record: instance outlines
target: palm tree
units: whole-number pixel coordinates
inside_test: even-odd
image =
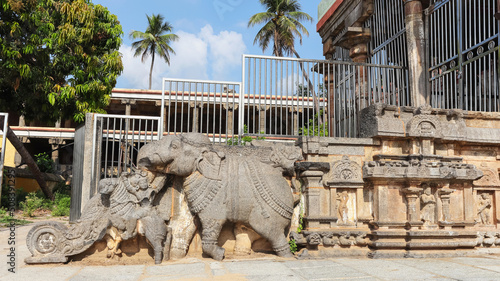
[[[295,41],[295,37],[299,38],[300,44],[302,44],[302,33],[308,36],[309,34],[306,28],[299,22],[304,20],[312,22],[313,18],[305,12],[301,12],[301,6],[298,0],[260,0],[261,4],[266,8],[266,12],[257,13],[251,17],[248,23],[248,27],[252,27],[256,25],[264,24],[255,37],[254,44],[259,44],[263,51],[267,49],[272,40],[273,44],[273,54],[276,56],[292,55],[299,56],[294,47]]]
[[[146,32],[132,30],[129,35],[133,40],[138,38],[143,39],[132,43],[132,47],[136,50],[134,56],[139,56],[140,54],[142,63],[151,54],[152,59],[149,77],[149,89],[151,89],[152,81],[152,74],[155,58],[155,54],[157,54],[166,61],[169,66],[170,64],[170,53],[175,54],[175,52],[169,44],[179,39],[176,34],[171,33],[173,29],[172,25],[168,22],[164,21],[164,17],[160,14],[150,16],[147,15],[148,25]]]
[[[302,42],[302,33],[308,36],[309,34],[306,28],[299,22],[305,20],[313,23],[313,19],[309,14],[300,11],[301,6],[298,0],[260,0],[261,4],[266,8],[266,12],[257,13],[251,17],[248,23],[248,27],[252,27],[259,24],[265,24],[258,32],[254,40],[254,45],[258,43],[264,52],[269,46],[272,39],[273,45],[273,55],[281,57],[285,55],[289,56],[293,54],[298,58],[300,57],[295,48],[295,37],[299,38],[300,45]],[[299,63],[299,65],[312,92],[313,101],[316,111],[320,113],[319,103],[314,92],[314,87],[307,73],[304,69],[303,63]],[[323,124],[323,119],[320,115],[318,123]]]

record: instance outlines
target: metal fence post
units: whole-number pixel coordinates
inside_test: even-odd
[[[246,68],[246,55],[242,55],[242,79],[240,92],[239,101],[239,114],[238,127],[238,131],[239,138],[240,140],[244,133],[244,122],[245,106],[244,101],[246,82],[245,84]]]
[[[0,125],[4,124],[3,125],[2,130],[0,136],[2,139],[2,144],[0,152],[0,186],[1,186],[3,178],[3,173],[5,154],[6,144],[6,140],[8,124],[8,114],[6,113],[0,113],[0,120],[4,119],[3,120],[3,122],[0,122]],[[1,187],[0,189],[0,197],[1,195]]]

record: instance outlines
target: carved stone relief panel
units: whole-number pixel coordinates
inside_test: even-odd
[[[500,185],[500,180],[499,176],[498,171],[493,168],[489,167],[486,163],[481,163],[480,168],[479,168],[483,173],[483,177],[476,181],[474,183],[475,186],[479,186],[484,187],[492,186],[499,187]]]
[[[337,205],[337,217],[338,215],[337,225],[350,226],[354,226],[357,219],[356,192],[352,189],[337,189],[337,193],[336,198],[337,202],[336,207]]]
[[[476,222],[481,225],[485,226],[492,225],[493,223],[493,206],[492,195],[488,192],[481,191],[483,192],[478,192],[476,199],[477,215]]]
[[[344,184],[363,184],[362,169],[360,165],[354,161],[353,161],[347,156],[343,156],[342,160],[333,162],[331,165],[331,169],[329,173],[325,175],[323,180],[325,185],[333,185],[341,183]]]
[[[441,128],[439,120],[435,116],[429,115],[415,115],[408,124],[408,135],[414,137],[422,137],[437,138],[441,138],[442,136]]]
[[[420,215],[425,227],[428,226],[435,225],[436,221],[436,205],[437,201],[433,191],[432,187],[427,184],[422,184],[423,192],[420,196],[420,207],[421,211]]]

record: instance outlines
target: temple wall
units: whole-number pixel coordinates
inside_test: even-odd
[[[328,256],[367,255],[373,257],[404,257],[466,255],[478,251],[500,251],[500,175],[500,114],[471,113],[453,110],[437,110],[426,107],[414,108],[402,108],[377,105],[363,110],[360,131],[364,139],[303,138],[297,142],[304,152],[306,162],[297,164],[300,172],[298,176],[304,184],[303,191],[305,196],[304,229],[301,233],[292,233],[291,237],[306,249],[301,253],[305,256]]]

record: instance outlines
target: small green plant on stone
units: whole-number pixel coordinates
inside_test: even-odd
[[[33,217],[34,211],[35,211],[42,207],[43,203],[43,198],[36,196],[38,195],[34,192],[28,194],[25,201],[24,202],[20,202],[19,205],[21,209],[23,212],[24,216]]]
[[[304,211],[302,202],[300,202],[300,209],[298,225],[296,231],[297,233],[301,233],[303,229],[303,223]],[[293,238],[289,240],[290,249],[292,253],[296,253],[298,250],[298,246],[296,243],[295,238],[294,240]]]
[[[226,141],[227,145],[234,146],[240,145],[244,146],[248,143],[251,143],[253,139],[251,136],[247,136],[246,134],[248,134],[249,130],[248,131],[248,127],[245,123],[244,128],[244,135],[240,140],[238,136],[236,136],[231,139],[227,139]],[[262,136],[255,138],[258,140],[263,140],[266,138]],[[265,134],[265,132],[261,132],[258,134]]]
[[[296,243],[295,239],[290,239],[289,242],[290,250],[292,253],[296,253],[298,251],[298,247]]]
[[[319,122],[319,116],[324,114],[322,109],[320,112],[315,114],[313,119],[309,119],[308,124],[304,125],[303,127],[299,128],[299,135],[306,136],[329,136],[328,127],[328,122],[324,122],[324,123],[320,125]]]
[[[300,213],[299,218],[299,223],[297,229],[297,233],[301,233],[301,232],[303,229],[303,215],[304,214]]]
[[[66,195],[67,194],[56,193],[55,196],[55,206],[52,212],[52,216],[69,216],[70,210],[70,206],[71,200],[70,196]]]

